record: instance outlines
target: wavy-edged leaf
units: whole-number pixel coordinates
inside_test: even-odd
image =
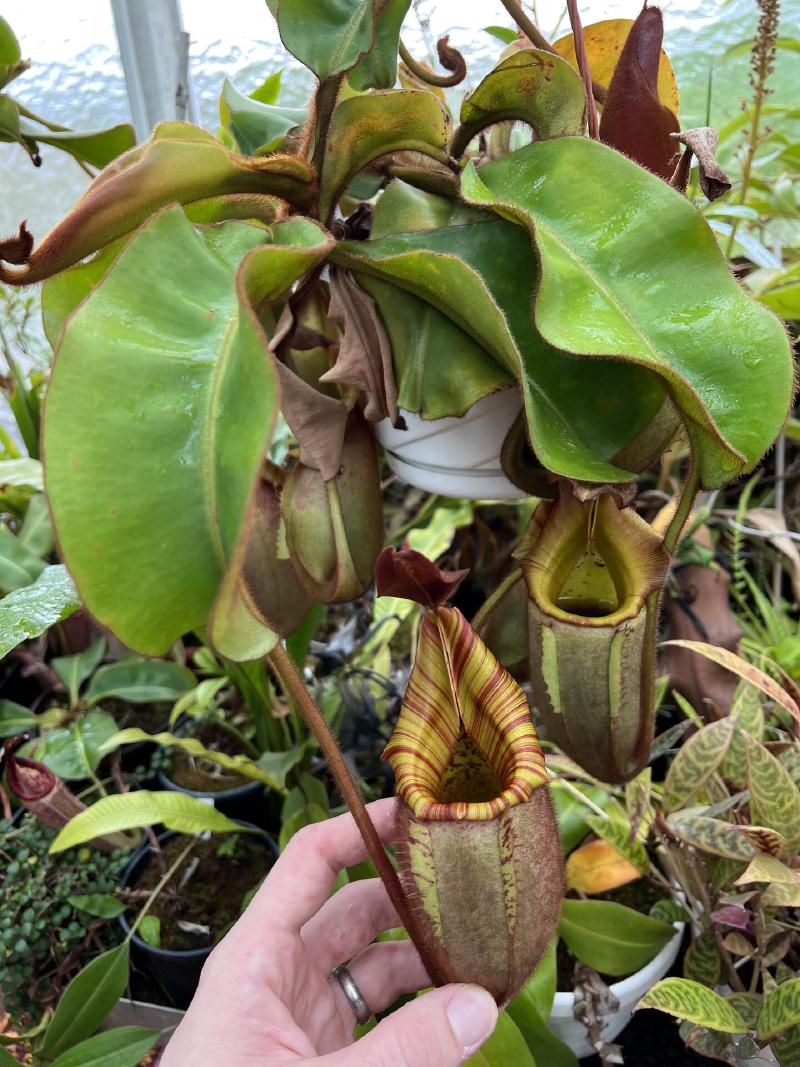
[[[104,953],[93,960],[74,977],[62,995],[55,1012],[47,1028],[40,1050],[42,1056],[49,1059],[57,1057],[94,1033],[123,994],[128,980],[130,949],[129,943],[125,941],[119,946]]]
[[[646,965],[675,934],[673,926],[612,901],[565,899],[558,931],[571,951],[578,959],[602,973],[618,976],[630,974]]]
[[[710,817],[688,813],[677,813],[669,816],[667,821],[670,828],[680,839],[707,853],[727,859],[748,862],[756,856],[756,850],[737,826],[725,823]]]
[[[705,725],[683,744],[670,765],[664,784],[663,797],[664,811],[671,812],[685,806],[687,801],[699,791],[720,766],[730,746],[736,721],[729,717]]]
[[[285,788],[275,775],[271,774],[254,761],[242,754],[233,755],[220,751],[206,749],[198,739],[193,737],[184,738],[167,732],[150,734],[136,726],[116,732],[103,743],[103,752],[108,753],[114,751],[121,746],[145,742],[158,744],[167,747],[177,747],[196,759],[202,759],[251,779],[262,782],[266,785],[280,792],[285,792]]]
[[[173,702],[195,685],[197,681],[191,670],[179,664],[169,661],[131,659],[117,662],[102,668],[96,672],[84,696],[85,703],[90,705],[112,698],[130,703]]]
[[[759,1038],[766,1041],[771,1040],[791,1027],[800,1025],[800,978],[792,978],[780,984],[775,990],[766,994],[759,1016],[757,1029]]]
[[[153,1047],[161,1032],[140,1027],[118,1027],[91,1037],[65,1052],[53,1063],[51,1067],[136,1067]]]
[[[608,88],[620,57],[634,23],[633,19],[607,19],[583,27],[587,56],[593,80],[604,88]],[[658,96],[661,102],[677,115],[679,112],[679,94],[677,82],[671,63],[666,53],[662,49],[658,70]],[[577,68],[577,61],[574,43],[574,36],[570,33],[558,39],[553,46],[556,52]]]
[[[248,832],[246,827],[230,819],[215,808],[194,797],[174,791],[152,792],[144,789],[132,792],[104,797],[71,819],[60,831],[50,846],[50,853],[55,854],[111,833],[162,824],[168,829],[187,834],[241,832]]]
[[[750,806],[751,820],[774,830],[783,835],[787,853],[792,856],[800,844],[800,791],[783,765],[764,745],[754,739],[746,738],[745,745],[750,793]]]
[[[453,213],[452,204],[446,201],[437,210],[429,209],[428,218],[447,215],[447,226],[387,236],[364,242],[339,242],[330,257],[358,275],[377,277],[411,293],[444,315],[522,386],[531,443],[542,464],[558,474],[583,480],[606,481],[632,480],[633,474],[614,465],[613,458],[647,429],[664,403],[664,392],[654,377],[633,366],[612,362],[574,361],[544,343],[532,325],[530,308],[537,277],[537,263],[527,235],[519,228],[487,215]],[[436,376],[449,388],[455,377],[471,378],[468,389],[473,391],[491,368],[480,366],[471,349],[469,363],[462,366],[460,348],[429,349],[430,363],[425,365],[425,387]],[[451,408],[440,414],[463,415],[463,386]],[[396,364],[395,371],[402,396],[405,381]],[[444,396],[437,403],[437,416],[446,403]],[[595,398],[593,405],[585,404],[587,394]],[[407,360],[417,373],[419,363]]]
[[[745,681],[759,689],[782,707],[800,724],[800,709],[792,697],[776,682],[764,672],[729,650],[703,642],[683,640],[671,640],[662,644],[683,647],[703,656],[736,674]]]
[[[28,284],[59,272],[133,231],[162,208],[176,202],[187,205],[217,197],[258,195],[267,202],[276,195],[302,206],[312,196],[312,172],[308,163],[295,156],[245,157],[234,154],[207,132],[183,122],[165,122],[158,125],[148,141],[124,154],[101,172],[74,207],[32,252],[25,265],[15,268],[0,267],[0,280],[13,284]],[[251,215],[261,218],[254,209]]]
[[[447,149],[450,135],[450,122],[446,111],[434,95],[424,90],[387,90],[348,98],[341,101],[335,109],[327,136],[325,157],[320,180],[320,218],[327,219],[349,181],[361,170],[376,158],[401,150],[418,152],[445,164],[448,159]]]
[[[686,425],[703,485],[712,489],[753,466],[780,431],[792,394],[792,361],[786,334],[778,319],[746,295],[730,273],[707,222],[687,200],[662,181],[605,145],[585,138],[569,137],[535,143],[477,171],[469,164],[462,177],[462,194],[469,202],[489,207],[526,228],[535,242],[542,268],[533,312],[537,330],[550,345],[583,357],[623,360],[651,370],[663,382]]]
[[[747,1027],[739,1014],[726,999],[700,983],[685,978],[668,978],[658,982],[639,1002],[635,1010],[643,1008],[655,1008],[682,1019],[726,1033],[744,1033]]]
[[[62,565],[46,566],[34,583],[11,593],[0,600],[0,658],[23,641],[37,637],[79,609],[81,605],[77,592],[66,568]]]
[[[289,108],[263,102],[238,91],[229,79],[225,78],[220,99],[220,111],[224,126],[229,130],[242,154],[252,156],[277,151],[290,131],[302,125],[306,119],[306,113],[303,109]]]
[[[267,0],[268,7],[277,21],[281,40],[290,53],[322,79],[350,70],[372,53],[354,74],[354,87],[364,89],[372,86],[389,87],[394,83],[398,42],[400,27],[409,5],[406,0],[318,0]]]
[[[277,413],[277,389],[266,338],[253,310],[264,301],[276,299],[325,254],[329,241],[318,225],[300,218],[273,228],[270,245],[262,229],[237,222],[196,232],[177,207],[159,214],[127,245],[100,284],[71,317],[61,339],[50,384],[44,434],[48,494],[63,555],[92,613],[134,650],[153,655],[165,653],[181,633],[206,626],[224,571],[234,551]],[[191,274],[176,270],[174,264],[192,262]],[[104,405],[96,405],[97,390],[103,390]]]
[[[539,139],[582,134],[585,126],[585,92],[580,78],[573,67],[559,57],[542,50],[527,48],[512,54],[498,64],[463,101],[460,114],[460,125],[454,136],[451,150],[454,157],[463,154],[472,139],[487,126],[501,121],[518,120],[531,126]]]

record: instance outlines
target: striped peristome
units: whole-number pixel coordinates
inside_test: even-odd
[[[385,754],[395,773],[398,793],[416,816],[427,820],[454,821],[465,819],[481,821],[494,819],[503,811],[530,798],[534,789],[547,781],[547,773],[525,695],[457,609],[443,607],[426,613],[421,626],[418,651],[398,722]],[[460,739],[466,734],[503,789],[491,800],[441,802],[440,787]]]

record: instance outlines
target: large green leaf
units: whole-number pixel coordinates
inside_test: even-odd
[[[511,120],[523,121],[534,129],[538,139],[582,134],[585,124],[586,92],[577,71],[567,62],[554,54],[537,49],[527,48],[514,53],[499,63],[463,101],[460,116],[461,125],[453,136],[452,155],[460,156],[474,137],[484,128],[496,122]]]
[[[57,1057],[94,1033],[123,994],[128,981],[129,945],[128,941],[92,960],[69,984],[62,996],[44,1037],[40,1051],[42,1056],[48,1060]]]
[[[220,110],[223,121],[235,139],[240,152],[245,155],[263,154],[275,151],[280,147],[290,130],[302,125],[307,117],[303,109],[288,108],[262,102],[239,92],[226,77],[220,99]]]
[[[533,312],[538,331],[551,345],[579,356],[629,361],[649,369],[661,378],[684,417],[703,485],[712,488],[752,467],[769,447],[783,424],[792,396],[792,364],[788,340],[780,321],[744,293],[727,267],[711,230],[692,204],[665,183],[609,147],[587,138],[569,137],[535,143],[477,171],[469,165],[462,178],[462,193],[469,202],[488,206],[524,227],[534,240],[542,269]]]
[[[155,1044],[160,1031],[131,1026],[114,1029],[91,1037],[65,1052],[55,1060],[51,1067],[136,1067]]]
[[[171,661],[147,660],[125,660],[102,668],[95,674],[84,696],[87,705],[95,704],[106,699],[113,698],[131,703],[172,702],[196,685],[196,680],[191,670]]]
[[[676,933],[671,925],[611,901],[565,899],[558,931],[571,951],[577,958],[600,972],[615,976],[628,975],[646,965]]]
[[[45,568],[34,583],[11,593],[0,601],[0,658],[24,640],[38,637],[52,626],[71,615],[81,606],[78,595],[65,567],[61,565],[53,565]]]
[[[320,218],[327,219],[350,180],[368,164],[378,157],[401,150],[422,153],[446,164],[448,158],[447,149],[450,131],[449,118],[439,100],[430,92],[423,90],[389,90],[350,97],[340,102],[334,111],[327,137],[325,155],[320,182]]]
[[[113,264],[127,241],[124,237],[106,247],[91,258],[53,276],[44,281],[41,288],[42,321],[45,333],[53,349],[57,347],[62,329],[68,318],[85,298],[94,290]]]
[[[519,993],[508,1004],[507,1013],[520,1031],[532,1053],[538,1057],[538,1062],[545,1067],[578,1067],[578,1062],[573,1052],[551,1032],[547,1024],[556,990],[557,981],[556,968],[556,954],[557,940],[554,940],[537,967],[532,977]]]
[[[23,115],[20,119],[20,131],[22,135],[35,141],[51,145],[97,168],[103,168],[119,156],[133,147],[136,141],[134,128],[129,124],[120,124],[104,130],[82,132],[69,130],[63,131],[52,131],[28,120]]]
[[[155,792],[140,790],[124,794],[112,795],[101,799],[74,817],[64,826],[50,846],[50,853],[58,853],[103,836],[121,831],[162,824],[167,828],[185,834],[197,834],[205,832],[242,832],[246,829],[200,799],[172,791]]]
[[[136,229],[159,210],[176,202],[186,205],[222,198],[231,200],[230,215],[223,211],[220,217],[241,218],[244,205],[246,218],[274,217],[274,196],[282,196],[299,205],[308,202],[313,192],[311,167],[299,157],[278,155],[255,159],[232,153],[207,132],[184,122],[166,122],[159,124],[148,141],[126,153],[99,174],[75,206],[33,251],[24,267],[0,267],[0,279],[21,285],[40,280],[67,268]]]
[[[745,747],[750,795],[751,822],[773,829],[784,836],[788,855],[793,855],[800,843],[800,791],[783,765],[766,747],[756,740],[745,737]]]
[[[389,87],[394,83],[398,38],[401,24],[409,5],[407,0],[294,0],[266,0],[277,22],[281,40],[289,52],[322,79],[350,70],[375,47],[376,51],[369,64],[362,65],[354,83],[357,88]]]
[[[747,1028],[736,1010],[721,996],[705,986],[692,980],[679,978],[667,978],[656,984],[640,1001],[636,1008],[655,1008],[702,1026],[726,1033],[744,1033]]]
[[[523,1035],[509,1014],[504,1013],[499,1016],[497,1025],[492,1035],[473,1056],[465,1062],[465,1067],[528,1067],[535,1067],[534,1050],[529,1047]],[[541,1059],[540,1064],[547,1063],[549,1067],[549,1061]]]
[[[300,218],[274,228],[271,240],[260,228],[235,222],[197,232],[176,207],[159,214],[130,242],[99,285],[72,316],[62,334],[49,391],[44,434],[48,493],[62,553],[90,611],[132,648],[151,655],[164,654],[183,632],[205,627],[226,566],[231,557],[277,414],[276,384],[265,337],[252,309],[278,297],[301,275],[323,257],[329,243],[318,225]]]
[[[531,442],[541,462],[556,473],[584,480],[610,481],[630,480],[634,475],[614,465],[614,458],[648,427],[664,403],[664,392],[654,376],[631,364],[574,360],[544,343],[532,325],[530,309],[537,278],[536,256],[525,231],[502,220],[485,214],[454,212],[447,200],[441,208],[428,210],[427,218],[446,217],[450,222],[438,228],[397,234],[363,242],[339,242],[330,258],[360,275],[371,275],[410,292],[443,313],[522,385]],[[469,378],[472,392],[486,369],[468,349],[469,362],[463,363],[458,346],[431,352],[425,370],[425,382],[443,394],[455,378]],[[453,409],[443,414],[463,414],[464,385],[460,387]],[[403,360],[414,367],[413,355]]]
[[[24,748],[25,754],[33,756],[60,777],[68,781],[80,781],[89,777],[95,772],[102,758],[101,748],[117,731],[116,723],[108,713],[93,709],[68,725],[50,730]]]

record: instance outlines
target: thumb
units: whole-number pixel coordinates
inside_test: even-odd
[[[432,991],[410,1002],[384,1020],[368,1034],[348,1048],[313,1062],[319,1067],[373,1067],[457,1067],[465,1061],[486,1041],[496,1026],[498,1011],[494,998],[485,990],[475,985],[450,985]]]

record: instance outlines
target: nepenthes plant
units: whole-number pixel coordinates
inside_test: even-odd
[[[582,28],[572,5],[573,34],[551,47],[514,0],[503,0],[519,32],[494,67],[452,113],[441,91],[465,78],[463,57],[441,41],[442,75],[413,59],[398,37],[411,0],[268,0],[284,45],[318,80],[306,113],[226,93],[220,137],[182,122],[162,122],[147,141],[106,165],[65,219],[37,245],[25,227],[0,245],[0,281],[13,286],[41,282],[45,327],[56,353],[44,424],[46,486],[60,550],[88,610],[133,650],[158,656],[187,631],[202,631],[218,654],[241,663],[265,657],[316,735],[433,980],[480,980],[503,1004],[522,986],[552,936],[561,892],[561,861],[542,756],[525,696],[489,647],[490,619],[514,598],[529,649],[535,705],[549,738],[602,781],[628,781],[647,763],[652,736],[658,611],[670,559],[698,488],[714,489],[752,469],[779,433],[793,397],[792,353],[781,321],[742,291],[705,220],[686,194],[694,162],[704,194],[720,196],[729,184],[714,158],[713,130],[680,130],[675,80],[662,48],[661,13],[647,6],[636,21]],[[407,418],[457,419],[500,392],[515,397],[516,412],[501,445],[502,471],[519,494],[543,498],[518,546],[515,571],[470,623],[445,601],[456,580],[412,554],[383,557],[382,493],[375,425],[405,432]],[[315,604],[351,602],[368,590],[380,558],[380,589],[417,600],[427,608],[405,704],[388,751],[401,796],[400,881],[379,843],[332,736],[282,645]],[[680,436],[688,442],[691,465],[682,491],[660,528],[649,527],[633,508],[637,478]],[[268,459],[279,414],[297,441],[296,458],[285,468]],[[479,893],[479,917],[467,905]]]

